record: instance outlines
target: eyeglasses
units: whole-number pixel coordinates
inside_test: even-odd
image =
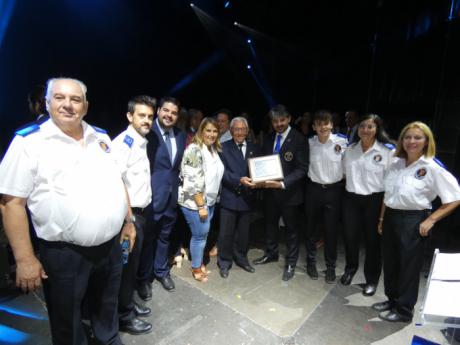
[[[232,131],[236,132],[240,132],[242,133],[247,132],[247,128],[236,128],[234,127],[233,126]]]

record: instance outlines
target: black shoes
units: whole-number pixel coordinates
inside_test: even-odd
[[[253,259],[253,264],[256,265],[266,264],[272,262],[276,262],[278,261],[278,257],[271,257],[266,255],[262,255],[264,256],[258,258],[254,260]]]
[[[372,309],[373,309],[379,312],[387,311],[392,309],[393,305],[393,303],[387,300],[387,301],[376,303],[372,305]]]
[[[135,335],[145,334],[151,332],[152,328],[151,324],[145,321],[141,320],[137,318],[133,318],[132,320],[120,322],[119,327],[119,331]]]
[[[289,265],[285,267],[282,278],[283,281],[287,281],[293,278],[295,271],[295,266],[291,265]]]
[[[237,266],[238,266],[244,270],[245,271],[250,273],[254,273],[255,271],[254,266],[253,268],[250,264],[242,265],[237,264]]]
[[[333,268],[327,268],[326,270],[326,274],[325,279],[326,283],[331,284],[333,284],[335,282],[336,278],[335,269]]]
[[[143,282],[145,283],[140,283],[137,289],[139,297],[143,300],[146,301],[150,300],[152,298],[151,283],[149,282]]]
[[[173,291],[175,289],[175,285],[174,282],[170,276],[169,275],[165,277],[158,277],[156,278],[161,284],[164,289],[169,292]]]
[[[362,294],[365,296],[373,296],[375,293],[377,288],[375,284],[367,284],[363,287]]]
[[[404,315],[401,314],[396,311],[391,310],[389,311],[382,312],[377,316],[381,319],[385,321],[394,322],[411,322],[412,320],[412,316]]]
[[[317,271],[316,266],[315,264],[307,264],[307,269],[306,271],[308,275],[311,279],[316,280],[317,280],[319,276]]]
[[[350,285],[354,276],[354,273],[349,272],[345,272],[342,276],[340,280],[341,284],[346,286]]]
[[[220,268],[219,271],[220,276],[225,279],[228,278],[229,274],[229,269],[227,268]]]
[[[150,315],[151,313],[151,309],[145,306],[139,305],[141,304],[134,303],[134,311],[136,316],[139,317],[146,317]]]

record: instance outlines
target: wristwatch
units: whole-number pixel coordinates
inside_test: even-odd
[[[135,223],[136,219],[135,215],[134,214],[130,217],[127,218],[129,219],[125,219],[124,222],[126,224],[130,224]]]

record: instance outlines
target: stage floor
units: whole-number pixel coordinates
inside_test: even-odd
[[[339,253],[337,272],[338,278],[336,284],[325,284],[324,275],[314,282],[306,275],[304,254],[299,260],[295,276],[290,282],[281,281],[283,261],[255,267],[257,272],[250,274],[234,265],[227,280],[220,278],[214,257],[208,267],[211,271],[207,284],[194,281],[190,271],[190,263],[186,262],[181,268],[173,267],[172,274],[177,288],[172,292],[165,291],[158,282],[153,282],[153,299],[146,304],[153,309],[153,315],[146,319],[153,323],[154,331],[148,335],[134,336],[122,334],[124,345],[144,345],[148,344],[165,345],[198,345],[205,344],[228,345],[322,345],[351,344],[404,345],[411,344],[412,337],[416,335],[440,344],[458,344],[444,330],[427,326],[416,326],[418,315],[411,324],[382,322],[377,317],[377,313],[370,308],[372,303],[385,300],[382,284],[374,297],[363,297],[360,286],[364,281],[361,269],[355,276],[351,286],[342,286],[338,281],[344,267],[343,253]],[[45,306],[42,301],[41,293],[24,295],[9,291],[3,291],[0,306],[0,344],[16,344],[47,345],[51,344]],[[264,253],[261,249],[251,248],[249,255],[252,260]],[[325,270],[320,248],[318,270]],[[419,301],[423,295],[426,279],[422,277]]]

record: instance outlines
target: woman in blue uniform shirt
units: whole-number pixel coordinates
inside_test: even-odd
[[[385,187],[384,203],[382,208],[378,230],[382,235],[384,270],[384,279],[385,293],[388,300],[371,306],[380,313],[378,317],[384,320],[394,322],[408,322],[412,320],[414,307],[417,301],[420,273],[423,261],[424,240],[428,235],[435,223],[449,214],[460,204],[460,190],[457,180],[435,157],[435,143],[432,132],[427,125],[421,122],[412,122],[402,129],[395,153],[396,158],[390,167],[384,181]],[[437,210],[431,213],[431,203],[436,197],[440,197],[442,204]]]

